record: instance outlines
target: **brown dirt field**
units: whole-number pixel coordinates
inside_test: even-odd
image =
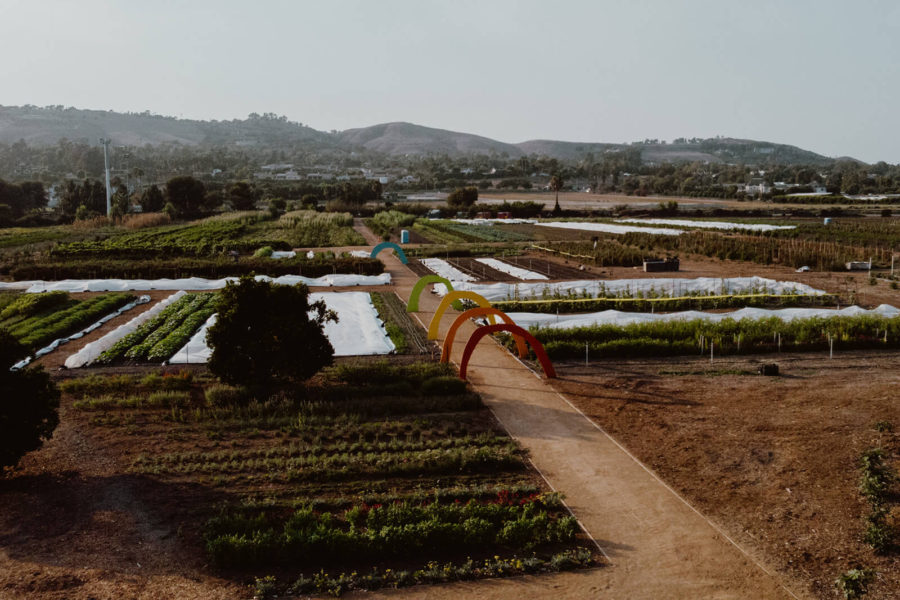
[[[900,377],[896,369],[900,353],[839,353],[833,361],[822,355],[782,355],[748,359],[717,360],[711,367],[707,359],[671,359],[556,365],[561,377],[552,384],[699,509],[741,543],[762,549],[775,566],[794,580],[808,582],[808,591],[818,598],[835,598],[834,578],[857,564],[877,568],[879,575],[867,598],[878,599],[896,598],[900,592],[900,555],[880,557],[861,541],[868,507],[858,491],[860,453],[869,448],[881,447],[888,451],[896,468],[900,466],[900,434],[875,431],[873,423],[888,420],[900,431],[900,413],[896,392]],[[726,375],[660,375],[660,371],[702,372],[711,369],[749,369],[762,361],[779,363],[781,377]],[[900,502],[894,502],[894,516],[900,516]]]

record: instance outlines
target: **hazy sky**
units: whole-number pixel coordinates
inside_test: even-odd
[[[59,104],[84,108],[142,111],[193,118],[240,119],[252,112],[274,112],[319,129],[344,129],[401,120],[516,142],[537,138],[621,142],[653,138],[732,136],[794,144],[829,156],[848,155],[869,161],[900,162],[900,1],[654,1],[546,0],[542,1],[380,0],[359,1],[179,0],[0,0],[0,105]]]

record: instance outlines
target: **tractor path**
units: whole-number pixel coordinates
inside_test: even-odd
[[[436,598],[475,596],[482,598],[702,598],[797,598],[776,575],[762,565],[762,557],[738,546],[562,396],[497,344],[483,339],[468,366],[469,379],[506,429],[529,451],[533,463],[554,489],[564,491],[569,506],[610,560],[611,565],[586,572],[430,587],[427,591],[409,590],[381,594]],[[380,255],[392,277],[393,288],[405,302],[418,278],[388,250]],[[427,290],[421,297],[417,317],[426,328],[440,300]],[[453,362],[460,361],[464,345],[476,326],[469,321],[459,329],[451,355]],[[458,313],[450,309],[441,320],[442,337]]]

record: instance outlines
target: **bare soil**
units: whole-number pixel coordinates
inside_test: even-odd
[[[896,598],[900,592],[900,555],[878,556],[861,541],[869,508],[858,490],[860,453],[877,446],[887,450],[896,469],[900,464],[900,410],[897,403],[899,353],[838,353],[833,361],[825,355],[781,355],[756,359],[716,360],[712,366],[707,359],[648,360],[556,365],[561,377],[552,384],[700,510],[741,543],[762,549],[774,565],[793,580],[807,583],[810,594],[822,598],[835,598],[834,579],[846,570],[861,565],[875,568],[880,573],[867,599]],[[754,370],[759,361],[779,363],[781,376],[714,375],[716,370]],[[887,420],[895,426],[895,433],[875,431],[874,423]],[[894,502],[894,516],[900,516],[900,502]],[[670,372],[709,374],[674,375]]]

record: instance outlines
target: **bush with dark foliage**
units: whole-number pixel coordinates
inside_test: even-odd
[[[6,330],[0,330],[0,472],[7,467],[14,467],[26,453],[40,448],[44,440],[50,439],[59,421],[58,412],[60,393],[43,368],[31,368],[10,372],[10,368],[21,356],[29,354]]]
[[[246,276],[237,283],[229,283],[220,294],[217,321],[207,332],[207,343],[213,351],[208,364],[209,370],[225,382],[240,385],[265,386],[278,382],[306,380],[332,361],[334,350],[323,331],[324,322],[338,320],[334,312],[329,310],[323,301],[309,303],[309,290],[305,285],[289,286],[273,284]]]

